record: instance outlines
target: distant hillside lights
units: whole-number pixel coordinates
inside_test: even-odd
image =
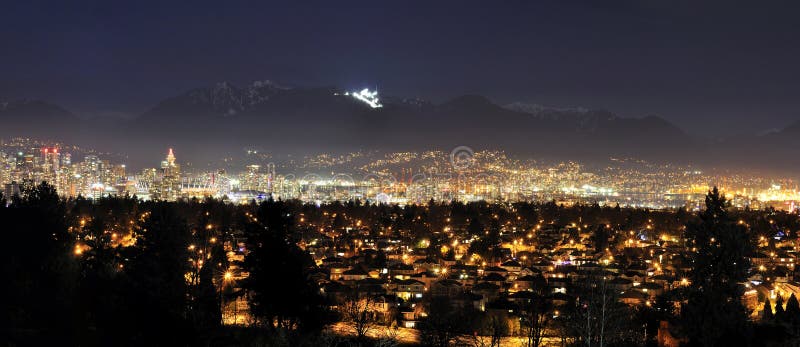
[[[371,91],[367,88],[363,88],[360,92],[345,92],[345,96],[349,95],[367,104],[372,108],[379,108],[383,107],[379,100],[377,91]]]

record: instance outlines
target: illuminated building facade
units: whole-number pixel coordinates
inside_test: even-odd
[[[176,159],[173,152],[172,148],[170,148],[164,161],[162,161],[159,175],[153,185],[154,190],[151,194],[153,199],[171,201],[177,200],[181,192],[181,174],[180,165],[176,163]]]

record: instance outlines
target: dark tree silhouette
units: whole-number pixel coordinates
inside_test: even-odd
[[[603,252],[609,245],[609,239],[611,235],[610,231],[606,227],[604,224],[599,224],[595,229],[594,234],[592,235],[595,247],[595,252]]]
[[[374,312],[376,309],[374,299],[368,296],[361,298],[354,294],[342,306],[341,313],[344,319],[356,334],[357,341],[360,345],[364,343],[368,332],[373,329],[377,322],[374,316]]]
[[[764,303],[762,316],[763,320],[767,322],[771,322],[774,318],[774,315],[769,298],[767,298]]]
[[[688,302],[682,310],[683,327],[692,345],[709,346],[738,344],[748,340],[747,312],[740,299],[744,291],[743,283],[746,279],[750,263],[747,257],[751,250],[746,229],[736,223],[728,214],[728,203],[716,187],[706,195],[705,203],[706,207],[699,215],[699,220],[687,225],[686,236],[689,241],[689,247],[696,251],[689,253],[692,261],[691,282],[688,295]]]
[[[575,291],[578,297],[575,301],[565,306],[559,320],[559,324],[562,328],[561,334],[587,346],[595,346],[637,344],[642,342],[641,327],[636,320],[632,309],[618,300],[617,291],[611,286],[609,278],[604,274],[603,270],[597,270],[586,274],[586,278],[575,284]]]
[[[250,275],[242,285],[247,291],[252,314],[259,319],[259,325],[265,326],[274,332],[279,330],[289,333],[297,331],[315,331],[321,328],[327,316],[323,309],[318,287],[308,277],[308,270],[314,265],[309,256],[296,245],[292,237],[294,222],[293,216],[284,202],[269,200],[260,205],[254,219],[246,225],[248,254],[243,265]]]
[[[206,331],[216,328],[220,325],[222,316],[221,309],[221,300],[224,283],[224,270],[217,267],[211,260],[199,270],[199,282],[193,287],[192,306],[192,319],[195,327],[201,331]],[[214,282],[215,276],[217,279],[219,288],[214,287]]]
[[[3,280],[8,281],[2,314],[3,340],[12,345],[31,345],[76,344],[84,321],[78,306],[77,293],[78,263],[74,253],[75,239],[68,232],[65,201],[59,198],[53,186],[42,183],[36,186],[27,185],[22,188],[21,195],[12,196],[10,205],[0,207],[0,226],[4,240],[0,244],[0,258]]]
[[[522,331],[526,340],[526,347],[538,347],[542,344],[545,332],[549,325],[552,318],[552,310],[553,312],[552,302],[546,298],[535,294],[527,303],[522,305],[517,309],[520,314]]]
[[[789,319],[795,320],[800,318],[800,304],[794,293],[792,293],[786,303],[786,308],[785,312]]]
[[[423,340],[427,345],[435,347],[446,347],[462,332],[463,327],[459,325],[463,322],[459,320],[458,314],[447,299],[442,297],[435,297],[428,303],[426,319],[419,323],[419,329]]]
[[[86,311],[87,328],[95,333],[85,337],[84,343],[91,345],[105,345],[121,343],[121,336],[126,336],[126,326],[124,318],[128,311],[126,302],[128,298],[125,291],[119,290],[128,284],[123,271],[124,264],[117,248],[112,248],[110,244],[111,234],[105,231],[108,226],[106,213],[95,213],[91,210],[86,210],[82,212],[92,216],[84,232],[86,248],[80,256],[81,276],[79,283],[81,308]]]
[[[777,297],[775,311],[775,319],[780,322],[784,322],[786,318],[783,299],[781,295],[778,295]]]
[[[787,327],[787,331],[792,335],[796,342],[800,336],[800,304],[797,299],[793,292],[786,303],[786,307],[783,320]]]
[[[491,314],[484,315],[480,328],[480,336],[473,335],[477,345],[485,346],[486,345],[482,336],[489,336],[489,342],[488,347],[500,347],[502,343],[502,339],[509,334],[508,317],[503,313],[493,313]]]
[[[187,276],[200,260],[188,250],[190,243],[190,232],[185,220],[179,216],[174,204],[159,202],[153,204],[144,221],[136,230],[138,252],[130,262],[128,268],[130,293],[130,327],[131,343],[135,345],[185,345],[192,342],[186,340],[192,337],[190,322],[187,317],[189,310]]]

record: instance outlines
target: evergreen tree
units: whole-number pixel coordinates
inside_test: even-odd
[[[252,314],[258,319],[258,323],[267,327],[274,332],[290,333],[298,331],[315,331],[321,328],[327,316],[323,309],[318,287],[308,276],[309,270],[314,265],[309,255],[298,247],[292,237],[294,222],[293,217],[285,202],[269,200],[260,205],[256,214],[257,218],[246,225],[248,253],[243,264],[249,275],[243,286],[248,292],[248,299]]]
[[[484,225],[482,224],[478,218],[472,218],[469,225],[467,229],[467,232],[471,235],[476,235],[480,237],[485,237],[484,230]]]
[[[432,297],[426,304],[427,317],[419,323],[418,328],[424,346],[439,347],[445,347],[450,346],[457,337],[466,333],[472,333],[476,332],[477,324],[476,320],[480,319],[480,315],[470,307],[458,308],[454,308],[454,306],[447,297]]]
[[[750,264],[747,256],[751,251],[751,246],[745,229],[731,218],[727,213],[728,203],[716,187],[706,195],[705,203],[706,207],[699,215],[699,220],[687,225],[686,236],[694,252],[690,253],[692,264],[691,285],[688,291],[688,301],[681,313],[684,329],[692,345],[705,346],[712,346],[724,344],[739,344],[748,339],[748,329],[747,312],[740,299],[745,289],[740,283],[746,280]]]
[[[67,210],[65,201],[59,198],[53,186],[43,182],[38,185],[25,185],[20,195],[12,196],[11,205],[0,204],[0,225],[3,237],[0,247],[0,276],[11,285],[6,286],[2,312],[0,315],[4,345],[33,345],[78,344],[76,332],[85,329],[83,317],[78,316],[81,312],[77,306],[78,259],[75,253],[75,237],[69,233],[66,217]]]
[[[199,281],[193,291],[192,314],[193,322],[198,331],[205,332],[211,329],[218,327],[221,322],[221,301],[224,282],[224,274],[217,276],[219,280],[219,289],[215,288],[214,283],[214,272],[220,272],[220,269],[216,269],[213,264],[209,264],[202,267],[199,272]]]
[[[387,263],[388,259],[386,254],[383,249],[379,249],[377,252],[373,262],[373,266],[377,268],[383,268],[387,267]]]
[[[800,322],[800,304],[794,293],[792,293],[786,303],[785,314],[784,312],[785,317],[785,321],[790,322],[796,331]]]
[[[785,320],[785,312],[783,303],[783,299],[781,295],[778,295],[777,297],[775,309],[775,316],[776,320],[780,322],[784,322]]]
[[[84,232],[86,249],[80,255],[81,276],[79,284],[81,306],[85,312],[86,325],[88,330],[96,332],[91,336],[87,335],[83,340],[86,344],[106,345],[121,344],[120,336],[127,336],[124,318],[128,312],[126,302],[128,298],[125,291],[118,289],[126,285],[125,273],[121,271],[123,264],[117,249],[110,247],[110,233],[105,231],[108,226],[106,214],[93,210],[83,211],[92,216]]]
[[[455,261],[455,253],[453,248],[449,248],[447,252],[443,255],[443,259],[449,261]]]
[[[130,317],[129,328],[132,345],[186,345],[193,336],[190,323],[187,317],[189,313],[188,288],[186,277],[201,260],[196,254],[190,253],[190,232],[186,222],[179,214],[174,203],[156,202],[152,207],[143,223],[137,227],[137,254],[131,260],[128,273],[130,278]]]
[[[789,318],[795,319],[800,316],[800,304],[794,293],[792,293],[786,303],[785,312]]]
[[[604,224],[599,224],[595,230],[593,237],[596,252],[603,252],[609,245],[610,232]]]
[[[333,219],[332,226],[333,229],[337,231],[344,231],[346,226],[347,226],[347,222],[344,217],[345,216],[341,213],[336,213]]]
[[[773,309],[772,309],[770,300],[767,298],[764,303],[763,309],[762,312],[762,319],[767,322],[771,322],[774,318]]]

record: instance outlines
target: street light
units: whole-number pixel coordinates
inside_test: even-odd
[[[221,324],[225,325],[224,324],[224,303],[223,290],[226,282],[230,281],[233,277],[232,273],[229,271],[225,271],[223,275],[223,279],[219,287],[220,312],[220,317],[222,321]]]

